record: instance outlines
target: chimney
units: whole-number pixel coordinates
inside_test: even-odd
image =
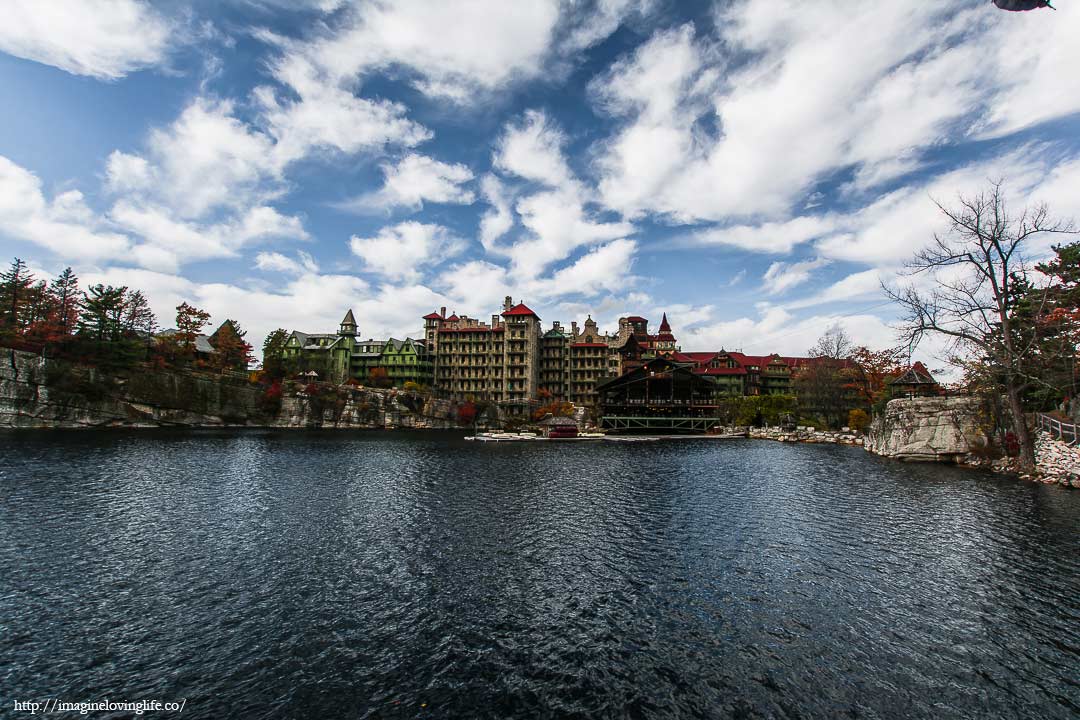
[[[503,309],[506,311],[510,310],[513,305],[512,297],[508,295],[509,296],[505,296]]]
[[[440,313],[439,313],[442,318],[446,318],[446,308],[447,307],[444,306],[440,307]]]
[[[572,335],[577,336],[579,332],[578,327],[577,321],[572,321],[571,324],[571,331]]]

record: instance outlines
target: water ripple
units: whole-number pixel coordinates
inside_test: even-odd
[[[1080,710],[1080,493],[943,467],[890,463],[856,449],[761,442],[478,446],[451,434],[209,432],[0,434],[0,681],[5,701],[56,696],[67,700],[188,698],[184,717],[681,717],[1075,717]]]

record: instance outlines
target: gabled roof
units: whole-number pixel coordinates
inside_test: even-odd
[[[294,330],[290,334],[289,338],[290,340],[294,337],[296,338],[301,346],[306,345],[310,333],[303,332]]]
[[[928,385],[937,385],[937,382],[927,368],[920,361],[916,361],[909,369],[899,376],[891,381],[890,384],[913,385],[923,384]]]
[[[195,349],[198,353],[211,354],[215,354],[218,352],[213,346],[211,342],[210,337],[204,334],[197,334],[195,337]],[[157,338],[166,337],[172,337],[179,334],[179,330],[170,328],[156,334]]]
[[[446,318],[447,323],[448,322],[456,322],[460,320],[460,319],[456,314],[452,314],[450,317]]]
[[[503,316],[531,316],[539,318],[540,317],[523,303],[520,303],[500,314]]]

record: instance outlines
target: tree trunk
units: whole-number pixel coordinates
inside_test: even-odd
[[[1013,383],[1009,383],[1007,393],[1009,409],[1012,420],[1013,430],[1019,445],[1019,453],[1020,469],[1024,472],[1033,472],[1036,466],[1033,439],[1027,427],[1019,390]]]

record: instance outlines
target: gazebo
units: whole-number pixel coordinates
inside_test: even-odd
[[[940,394],[940,386],[926,367],[921,362],[917,361],[907,370],[899,376],[890,381],[889,385],[893,392],[894,397],[904,396],[911,397],[918,397],[935,396]]]

